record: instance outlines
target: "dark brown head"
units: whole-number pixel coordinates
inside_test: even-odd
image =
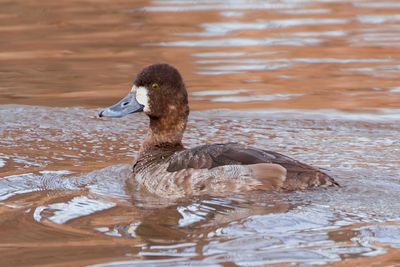
[[[181,76],[175,68],[167,64],[154,64],[145,68],[139,73],[135,79],[130,93],[116,104],[110,107],[105,109],[99,113],[99,117],[122,117],[132,113],[143,112],[149,116],[150,120],[150,127],[147,138],[142,145],[142,151],[151,150],[155,148],[166,147],[182,147],[181,140],[186,126],[187,118],[189,113],[188,98],[186,89]]]
[[[136,76],[130,93],[116,104],[110,107],[105,109],[99,113],[99,117],[122,117],[132,113],[140,112],[144,112],[151,118],[161,118],[170,115],[180,115],[187,117],[189,112],[187,92],[181,76],[176,68],[167,64],[155,64],[146,67]]]

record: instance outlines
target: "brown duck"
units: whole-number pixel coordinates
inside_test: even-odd
[[[318,169],[278,153],[235,143],[204,145],[188,149],[183,146],[182,139],[186,126],[189,113],[188,96],[183,80],[177,69],[167,64],[155,64],[145,68],[137,75],[130,93],[116,104],[100,112],[99,117],[122,117],[132,113],[143,112],[150,118],[148,133],[142,145],[133,168],[133,174],[138,184],[148,191],[162,197],[176,198],[189,195],[210,194],[226,194],[249,190],[284,191],[307,189],[321,186],[325,187],[338,185],[331,177]]]

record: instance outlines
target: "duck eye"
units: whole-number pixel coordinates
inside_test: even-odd
[[[152,89],[159,89],[160,88],[158,84],[156,83],[154,83],[151,85]]]

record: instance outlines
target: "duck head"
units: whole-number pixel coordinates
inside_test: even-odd
[[[186,126],[187,118],[189,113],[188,98],[187,92],[182,78],[177,69],[167,64],[155,64],[146,67],[135,77],[131,91],[122,99],[114,105],[103,110],[99,113],[99,117],[106,117],[119,118],[133,113],[144,112],[150,119],[150,130],[145,145],[159,146],[165,144],[169,144],[181,143],[182,136]]]
[[[132,113],[142,112],[146,113],[149,117],[162,117],[168,115],[173,110],[178,110],[179,108],[183,108],[182,112],[189,112],[184,109],[188,106],[188,101],[187,92],[181,76],[177,69],[167,64],[155,64],[144,68],[136,77],[131,90],[128,95],[115,104],[103,110],[99,114],[100,117],[107,117],[120,118]]]

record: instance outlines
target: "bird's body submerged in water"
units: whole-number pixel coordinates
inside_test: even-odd
[[[137,75],[130,93],[115,105],[100,112],[99,117],[122,117],[131,113],[144,112],[150,119],[148,134],[143,143],[133,168],[134,176],[137,182],[148,191],[162,197],[176,198],[189,195],[210,194],[225,194],[251,190],[282,191],[299,190],[321,186],[333,186],[338,185],[332,178],[318,169],[278,153],[235,143],[203,145],[189,149],[183,148],[182,139],[189,113],[188,97],[184,83],[178,71],[173,67],[167,64],[155,64],[145,68]]]

